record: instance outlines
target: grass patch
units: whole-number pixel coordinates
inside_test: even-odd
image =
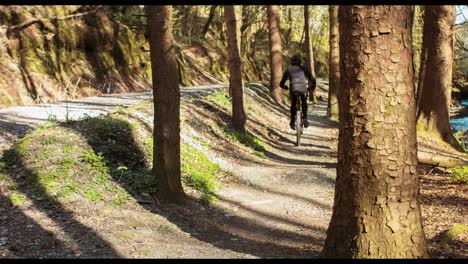
[[[96,152],[85,137],[77,131],[69,127],[70,123],[65,124],[58,124],[53,127],[41,127],[27,134],[17,145],[6,151],[3,159],[4,173],[9,179],[8,186],[10,190],[19,190],[27,196],[36,197],[50,197],[63,202],[75,195],[81,196],[91,201],[103,201],[120,205],[127,196],[127,192],[113,180],[113,175],[105,162],[102,152]],[[19,173],[26,177],[10,177]],[[83,129],[89,130],[89,127],[82,126]],[[82,125],[81,121],[75,124]]]
[[[187,144],[181,144],[181,168],[183,175],[182,180],[184,184],[193,188],[201,193],[202,201],[209,204],[216,200],[215,196],[219,187],[216,181],[216,175],[222,171],[221,167],[218,164],[211,162],[205,154],[199,150]]]
[[[215,92],[214,92],[207,97],[208,100],[226,109],[230,109],[232,104],[231,100],[228,94],[224,89],[222,89]]]
[[[13,206],[19,206],[25,203],[27,199],[25,195],[24,194],[16,193],[12,193],[9,197],[10,201]]]
[[[452,179],[453,181],[463,183],[468,183],[468,166],[460,166],[452,169],[453,174]]]
[[[63,202],[74,198],[81,197],[93,202],[102,202],[106,204],[120,206],[125,204],[129,195],[137,198],[143,193],[152,193],[158,191],[158,182],[151,172],[153,153],[153,146],[152,131],[145,130],[143,126],[128,121],[128,116],[124,112],[129,109],[120,109],[120,113],[116,112],[112,114],[61,123],[57,122],[52,125],[42,126],[28,133],[20,142],[4,153],[4,157],[0,162],[0,179],[6,180],[9,192],[16,193],[16,189],[28,197],[48,197]],[[203,152],[187,144],[181,144],[181,153],[182,179],[184,184],[198,191],[201,195],[203,202],[212,203],[215,199],[216,192],[219,187],[216,180],[216,175],[222,171],[219,165],[210,161]],[[130,110],[134,111],[148,108],[146,102]],[[19,172],[24,177],[15,177]],[[202,146],[209,146],[206,142]]]
[[[230,128],[226,128],[222,131],[225,133],[226,137],[232,141],[237,141],[246,146],[252,149],[257,152],[264,153],[267,149],[267,144],[260,139],[248,133],[244,134]]]

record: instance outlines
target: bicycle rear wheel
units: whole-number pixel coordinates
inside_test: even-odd
[[[296,116],[296,120],[295,124],[296,128],[296,146],[300,146],[300,137],[302,133],[302,122],[301,115],[300,111],[297,111]]]

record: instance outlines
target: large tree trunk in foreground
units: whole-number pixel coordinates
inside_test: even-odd
[[[410,6],[339,6],[341,80],[341,92],[343,107],[340,116],[337,175],[333,211],[323,252],[323,257],[356,258],[419,258],[428,256],[425,245],[425,239],[421,221],[420,205],[418,200],[419,184],[417,170],[417,148],[415,118],[415,109],[411,38],[411,13]]]
[[[230,70],[229,85],[230,89],[232,92],[232,122],[235,129],[240,132],[245,133],[245,126],[246,118],[243,101],[243,90],[242,73],[238,38],[240,30],[236,23],[238,23],[234,6],[230,5],[228,6],[224,6],[225,19],[227,28],[228,42],[229,70]]]
[[[185,195],[181,183],[180,152],[180,92],[173,44],[172,31],[172,10],[170,6],[156,5],[158,6],[147,6],[146,10],[148,17],[149,34],[153,84],[154,118],[154,146],[153,173],[159,181],[159,189],[158,196],[162,202],[183,202]]]
[[[282,103],[281,90],[279,86],[282,76],[282,49],[280,33],[278,14],[278,6],[272,5],[267,5],[268,26],[269,32],[270,54],[270,67],[271,71],[270,84],[270,91],[273,98],[277,103]]]
[[[418,90],[420,95],[418,110],[418,122],[421,128],[429,131],[433,131],[440,135],[441,138],[459,151],[463,151],[463,149],[452,134],[449,122],[449,111],[451,99],[453,55],[453,26],[455,22],[455,6],[451,5],[440,5],[436,6],[425,6],[423,38],[423,46],[421,56],[421,68],[418,86]]]
[[[308,5],[304,5],[304,22],[305,42],[305,46],[307,58],[306,64],[307,68],[312,75],[315,76],[313,52],[313,49],[311,41],[309,23],[310,23],[309,18],[309,7]]]
[[[329,5],[329,22],[330,26],[329,35],[329,81],[328,104],[328,115],[331,119],[336,120],[338,119],[339,111],[338,98],[337,94],[339,90],[340,79],[339,58],[339,42],[338,11],[339,5]]]

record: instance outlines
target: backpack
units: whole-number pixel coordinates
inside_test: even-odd
[[[304,71],[300,66],[294,65],[290,65],[287,70],[290,78],[290,82],[291,92],[296,93],[305,94],[307,91],[307,84],[305,75]]]

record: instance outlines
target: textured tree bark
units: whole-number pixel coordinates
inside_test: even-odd
[[[309,7],[308,5],[304,5],[304,20],[305,44],[306,54],[307,58],[306,65],[307,63],[307,68],[312,75],[315,76],[314,64],[314,60],[313,55],[314,57],[313,49],[311,41],[309,23],[310,25],[309,16]]]
[[[159,187],[158,196],[161,202],[176,203],[183,202],[185,197],[181,182],[180,153],[180,92],[176,66],[176,61],[174,51],[172,33],[172,7],[160,5],[154,6],[145,6],[148,17],[149,34],[153,84],[154,118],[154,131],[153,136],[154,144],[153,173],[159,181]]]
[[[267,5],[268,27],[269,31],[270,53],[270,68],[271,72],[270,83],[270,92],[274,100],[278,103],[282,103],[281,90],[279,86],[282,76],[282,49],[280,33],[278,14],[278,6],[274,5]]]
[[[415,83],[417,83],[420,70],[421,52],[422,47],[423,25],[423,6],[419,5],[415,5],[413,8],[413,18],[412,35],[413,53],[413,57],[414,73]],[[416,94],[416,98],[418,98],[418,94]]]
[[[245,129],[246,115],[244,110],[243,97],[242,67],[240,57],[239,44],[238,40],[240,29],[237,25],[238,21],[236,15],[234,6],[230,5],[226,5],[224,8],[224,12],[227,30],[228,40],[228,60],[230,73],[229,82],[229,86],[232,93],[232,121],[234,129],[242,133],[245,133]]]
[[[322,254],[326,257],[341,258],[417,258],[428,257],[421,220],[420,205],[418,200],[419,184],[416,168],[417,162],[416,120],[415,110],[411,37],[411,13],[410,6],[358,6],[342,5],[339,9],[341,96],[340,118],[337,174],[333,212]]]
[[[339,6],[335,5],[329,5],[329,22],[330,26],[329,35],[329,45],[330,49],[329,54],[329,82],[328,103],[328,107],[327,112],[328,116],[332,119],[337,120],[339,115],[339,106],[338,102],[339,98],[338,94],[339,90],[340,79],[339,58],[339,43],[338,10]]]
[[[453,55],[453,28],[455,21],[455,6],[451,5],[440,5],[436,6],[425,6],[423,37],[423,45],[421,55],[421,68],[418,86],[418,90],[420,94],[418,110],[418,122],[422,128],[428,131],[434,131],[438,133],[442,139],[458,150],[464,152],[463,149],[452,134],[449,122],[449,110],[451,99]]]

